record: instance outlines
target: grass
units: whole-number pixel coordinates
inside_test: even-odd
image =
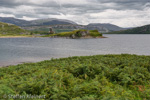
[[[80,33],[84,32],[88,32],[90,33],[85,36],[98,37],[103,35],[97,31],[99,30],[88,30],[90,31],[86,30],[82,29],[83,30],[76,30],[68,32],[63,32],[56,34],[51,35],[53,36],[66,37],[71,37],[74,33],[75,36],[80,38],[81,36],[82,38],[82,34]]]
[[[40,62],[36,63],[31,63],[21,64],[16,66],[12,66],[0,68],[0,93],[2,99],[4,94],[7,95],[11,94],[13,95],[17,94],[24,95],[30,94],[35,95],[45,95],[46,99],[55,100],[149,100],[150,98],[150,56],[140,56],[134,55],[122,54],[120,55],[97,55],[93,56],[73,57],[57,59],[53,59]]]
[[[71,35],[76,33],[77,31],[76,29],[75,31],[67,32],[63,32],[56,34],[56,36],[65,37],[69,37]]]
[[[20,35],[14,34],[4,34],[6,35],[0,34],[0,37],[33,37],[33,35],[21,34]]]
[[[23,29],[18,26],[12,24],[4,23],[0,22],[0,37],[41,37],[36,35],[42,35],[43,34],[44,35],[48,33],[44,31],[28,31]]]
[[[28,34],[28,31],[25,30],[20,28],[20,27],[17,26],[12,24],[4,23],[0,22],[0,33],[1,37],[3,34],[3,36],[10,35],[14,36],[12,35],[23,35]]]
[[[90,31],[90,36],[95,37],[101,36],[103,35],[99,33],[98,30],[90,30],[89,33]]]

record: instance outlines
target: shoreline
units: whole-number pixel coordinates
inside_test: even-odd
[[[0,38],[19,38],[28,37],[32,37],[30,36],[0,36]]]
[[[64,37],[54,36],[48,37],[44,37],[30,36],[0,36],[0,38],[59,38],[72,39],[91,39],[104,38],[109,38],[107,37],[101,36],[97,37],[93,37],[89,36],[77,38]]]
[[[103,38],[107,38],[109,37],[100,36],[96,37],[88,36],[76,38],[67,37],[63,36],[65,37],[57,36],[52,36],[48,38],[58,38],[71,39],[94,39]]]
[[[4,68],[7,67],[20,65],[28,63],[37,63],[42,61],[33,62],[35,61],[32,62],[28,61],[24,61],[26,62],[17,62],[13,63],[5,64],[0,65],[0,68]],[[44,61],[46,60],[41,60]]]
[[[48,37],[44,37],[32,36],[0,36],[0,38],[50,38]]]
[[[7,67],[20,65],[28,63],[37,63],[47,61],[52,61],[50,60],[55,59],[56,60],[57,58],[57,60],[61,59],[65,59],[71,57],[71,58],[76,57],[88,57],[97,56],[110,55],[116,55],[114,56],[119,55],[130,55],[134,56],[132,55],[137,56],[143,56],[147,57],[150,56],[150,55],[134,54],[126,54],[120,53],[122,54],[101,54],[91,55],[77,56],[73,56],[63,57],[53,58],[49,59],[45,59],[37,61],[27,61],[17,62],[6,64],[4,64],[0,65],[0,69],[1,68]]]

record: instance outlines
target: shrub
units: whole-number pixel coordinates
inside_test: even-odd
[[[149,90],[150,82],[150,72],[149,68],[150,60],[150,56],[142,56],[123,54],[121,55],[98,55],[92,56],[74,57],[55,59],[45,61],[36,63],[28,63],[19,65],[0,68],[0,95],[7,94],[5,95],[12,94],[18,94],[23,95],[25,94],[46,95],[46,99],[58,99],[62,100],[67,99],[77,100],[88,99],[92,100],[97,99],[97,100],[101,99],[106,100],[104,99],[131,100],[143,100],[141,99],[150,100],[150,88]]]

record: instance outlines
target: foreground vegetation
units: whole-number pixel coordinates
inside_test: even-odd
[[[142,56],[123,54],[121,55],[99,55],[91,56],[77,57],[73,57],[57,59],[52,59],[52,60],[35,63],[28,63],[15,66],[11,66],[2,68],[0,68],[0,93],[2,99],[4,95],[13,94],[28,95],[26,94],[42,95],[46,95],[46,99],[57,100],[114,100],[150,100],[150,56]]]

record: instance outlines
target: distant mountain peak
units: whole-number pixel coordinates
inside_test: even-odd
[[[44,19],[40,19],[29,21],[24,20],[22,19],[18,19],[11,17],[0,17],[0,22],[2,22],[14,24],[18,26],[33,26],[48,25],[52,25],[57,24],[55,25],[60,24],[77,24],[74,22],[69,20],[63,19],[50,18]]]
[[[124,30],[124,28],[122,28],[116,25],[108,23],[91,23],[87,25],[90,26],[99,26],[104,27],[111,31],[115,31]]]

